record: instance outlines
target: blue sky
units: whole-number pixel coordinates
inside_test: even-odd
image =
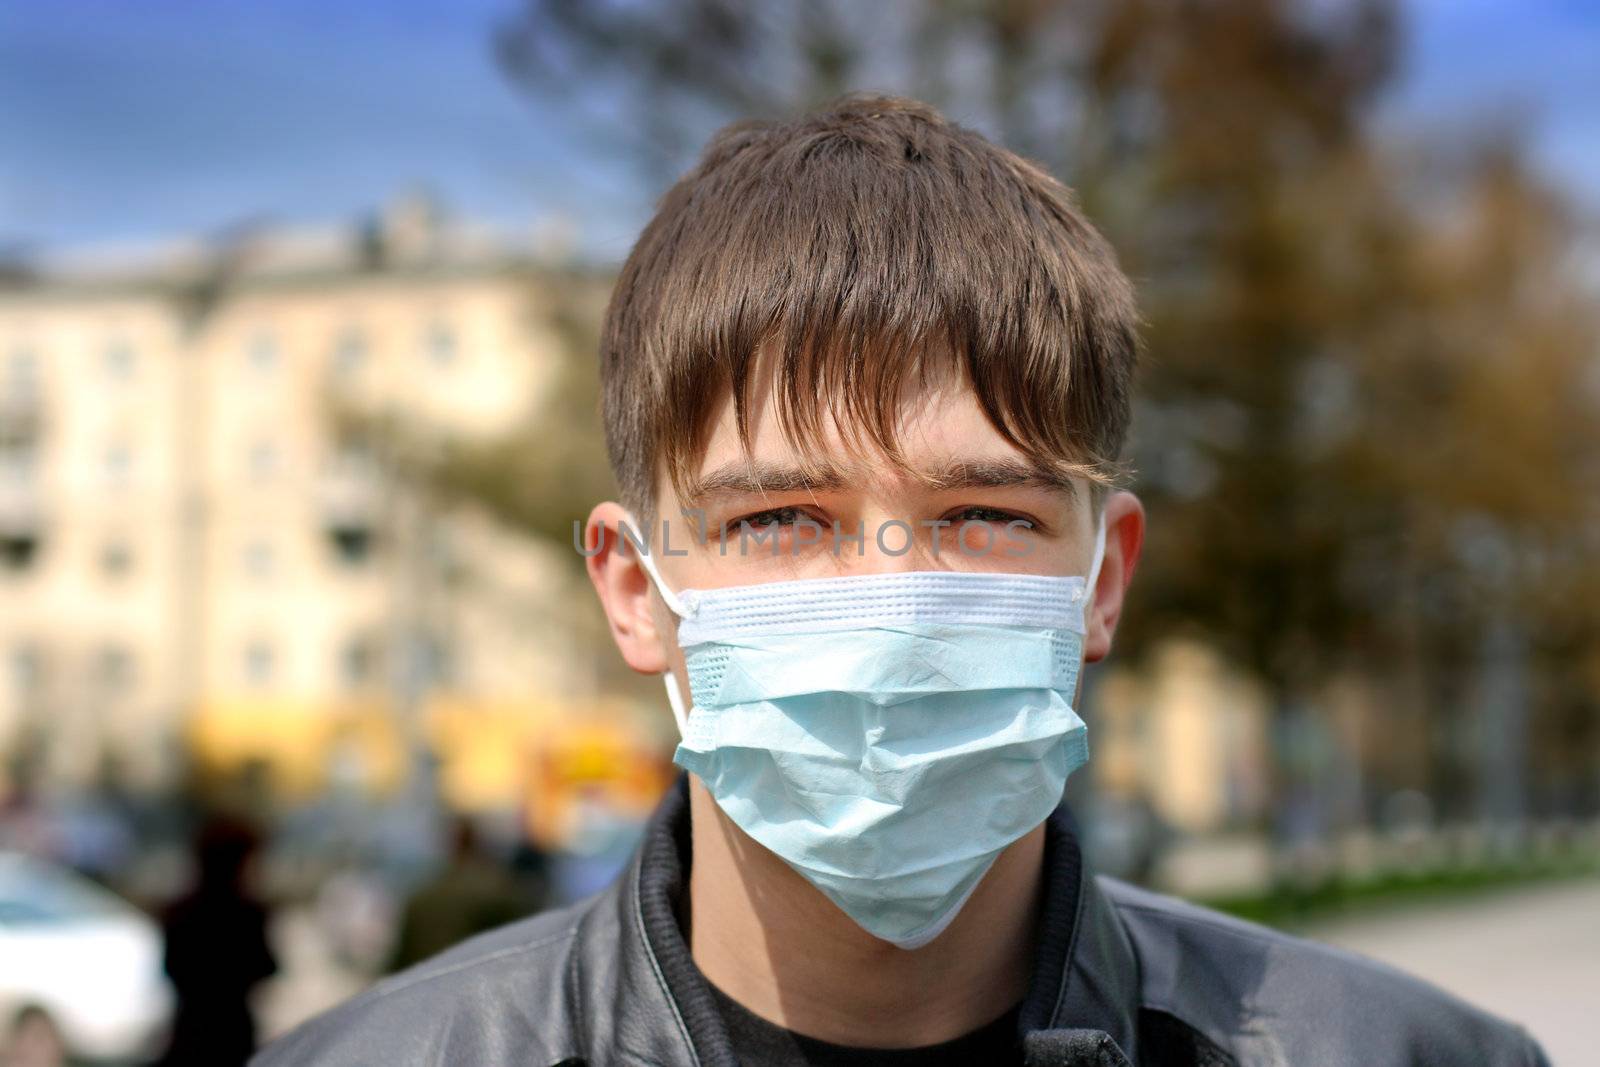
[[[576,217],[584,246],[599,258],[620,259],[648,213],[655,193],[585,141],[559,106],[517,93],[493,66],[487,29],[514,6],[505,0],[9,0],[0,17],[0,244],[51,245],[136,240],[214,230],[250,216],[310,222],[353,217],[409,184],[425,181],[461,212],[510,225],[525,225],[546,212]],[[1600,5],[1574,0],[1410,0],[1410,48],[1404,78],[1385,110],[1388,126],[1439,125],[1465,130],[1485,116],[1502,116],[1527,127],[1534,155],[1548,171],[1596,207],[1600,202]]]

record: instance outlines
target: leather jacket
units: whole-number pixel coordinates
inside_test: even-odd
[[[1027,1067],[1303,1066],[1549,1067],[1537,1045],[1521,1029],[1384,965],[1091,874],[1083,866],[1070,816],[1063,808],[1047,824],[1044,903],[1034,976],[1018,1020]],[[491,931],[385,980],[277,1040],[251,1060],[252,1067],[443,1067],[612,1067],[737,1067],[714,1002],[691,958],[675,917],[686,893],[689,842],[687,789],[681,777],[651,820],[641,847],[624,874],[609,888],[586,900]]]

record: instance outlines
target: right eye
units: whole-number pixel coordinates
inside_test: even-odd
[[[816,522],[799,507],[785,506],[753,513],[735,521],[731,526],[737,528],[744,526],[755,528],[795,525],[803,521]]]

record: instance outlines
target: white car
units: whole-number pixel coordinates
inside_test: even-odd
[[[15,852],[0,852],[0,1061],[4,1061],[5,1043],[21,1032],[21,1039],[36,1042],[58,1036],[66,1054],[89,1059],[136,1060],[158,1053],[172,1014],[174,996],[163,970],[163,941],[158,924],[124,901],[66,868]]]

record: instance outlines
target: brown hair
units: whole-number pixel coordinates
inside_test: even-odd
[[[897,461],[896,429],[907,389],[954,371],[970,385],[995,429],[1038,464],[1109,485],[1127,431],[1137,340],[1133,293],[1109,246],[1080,213],[1069,190],[1040,168],[909,98],[854,94],[790,122],[735,122],[713,136],[697,165],[665,194],[621,271],[608,308],[601,343],[604,418],[609,456],[627,506],[653,515],[660,463],[682,494],[704,445],[712,406],[731,388],[740,435],[748,447],[752,378],[769,374],[778,423],[797,446],[817,443],[825,412]]]

